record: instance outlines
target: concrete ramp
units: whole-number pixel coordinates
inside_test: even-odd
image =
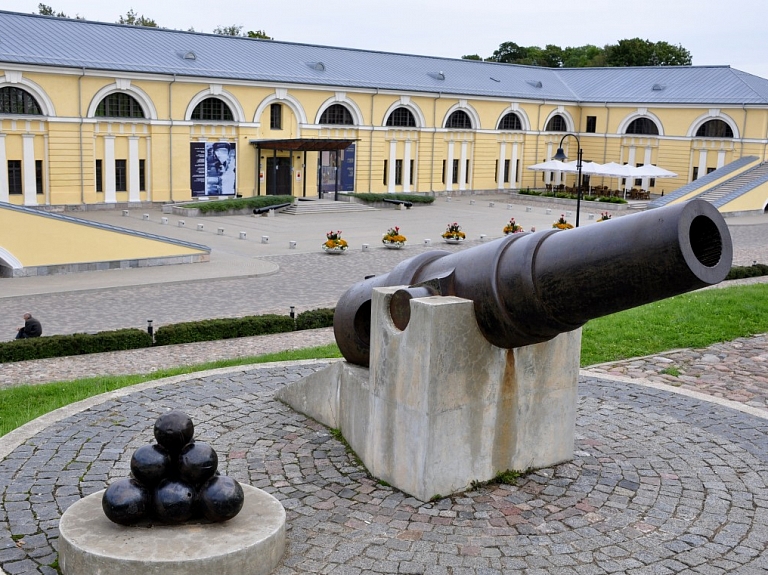
[[[19,277],[88,271],[155,266],[209,261],[211,249],[207,246],[80,219],[73,217],[0,202],[0,277]]]

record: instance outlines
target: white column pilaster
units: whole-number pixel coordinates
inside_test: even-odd
[[[720,168],[724,166],[725,164],[726,151],[724,150],[720,150],[719,152],[718,150],[718,155],[716,168]]]
[[[9,203],[9,189],[7,175],[7,162],[5,138],[5,134],[0,133],[0,202]]]
[[[446,166],[446,191],[453,191],[453,171],[454,149],[454,142],[450,141],[448,144],[448,150]]]
[[[500,144],[499,157],[497,169],[497,188],[502,190],[505,186],[504,179],[504,164],[506,157],[506,142],[501,142]]]
[[[104,158],[102,167],[104,179],[104,203],[116,203],[116,185],[115,162],[115,136],[104,136]]]
[[[129,194],[128,199],[129,202],[140,202],[139,181],[139,138],[134,136],[131,137],[129,137],[129,148],[128,167],[129,171],[128,178],[128,190]]]
[[[463,190],[466,189],[467,171],[467,142],[462,140],[461,147],[461,151],[459,169],[459,190]]]
[[[628,149],[628,164],[631,166],[635,166],[636,150],[635,146],[631,145]],[[629,190],[633,187],[634,183],[634,178],[625,178],[625,190]]]
[[[36,188],[34,144],[34,140],[35,136],[31,134],[24,134],[22,137],[22,182],[24,201],[24,206],[33,206],[38,204],[36,194]]]
[[[515,142],[512,145],[512,152],[510,162],[510,188],[514,189],[518,189],[518,179],[517,181],[518,174],[516,173],[517,167],[518,158],[519,150],[519,144]]]
[[[706,175],[707,171],[707,149],[702,149],[699,154],[698,173],[698,177],[700,178],[705,175]]]
[[[403,192],[410,192],[410,173],[411,145],[411,141],[406,139],[404,146],[403,173]]]
[[[645,148],[644,165],[651,165],[651,159],[652,151],[650,147]],[[647,190],[649,189],[650,178],[642,178],[642,189]]]

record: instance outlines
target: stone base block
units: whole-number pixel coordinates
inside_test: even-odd
[[[218,523],[201,522],[182,525],[122,526],[108,520],[102,509],[102,491],[91,495],[74,504],[65,512],[60,521],[59,560],[64,575],[134,575],[139,574],[190,575],[268,575],[280,561],[285,549],[285,511],[278,500],[260,489],[242,484],[245,496],[244,506],[238,515],[229,521]]]

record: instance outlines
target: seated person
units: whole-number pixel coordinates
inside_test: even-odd
[[[30,313],[25,313],[23,317],[25,321],[25,325],[19,328],[15,339],[23,339],[36,337],[40,337],[42,334],[42,330],[41,323],[36,319],[32,317]]]

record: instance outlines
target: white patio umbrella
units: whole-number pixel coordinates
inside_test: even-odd
[[[632,176],[636,178],[668,178],[677,177],[678,174],[655,165],[647,164],[642,166],[633,168],[634,172]]]
[[[552,159],[547,161],[530,166],[526,169],[532,170],[539,171],[566,171],[566,163],[556,160]]]
[[[582,162],[582,175],[600,175],[603,173],[599,170],[602,168],[602,165],[595,162],[589,161]],[[574,161],[565,162],[565,166],[568,166],[563,171],[570,173],[578,173],[577,160],[572,160]]]

